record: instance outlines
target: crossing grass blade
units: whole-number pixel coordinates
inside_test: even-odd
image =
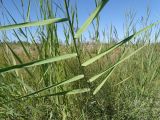
[[[34,91],[29,85],[24,82],[25,81],[19,78],[16,79],[18,82],[19,83],[29,91],[31,92],[35,92]]]
[[[87,81],[89,82],[93,82],[94,81],[107,72],[109,69],[107,69],[107,70],[96,75],[92,77]]]
[[[23,62],[20,57],[16,54],[7,42],[5,42],[5,43],[11,52],[14,58],[21,64],[23,64]],[[26,67],[25,71],[33,78],[35,77],[33,75]]]
[[[55,96],[66,95],[72,95],[79,94],[87,92],[91,91],[90,90],[90,88],[84,88],[82,89],[78,89],[66,91],[61,92],[52,94],[45,95],[36,97],[36,98],[47,97]]]
[[[109,0],[102,0],[100,4],[99,3],[99,7],[98,5],[97,7],[94,11],[93,13],[92,11],[92,14],[90,16],[81,27],[77,32],[75,35],[75,38],[79,38],[83,32],[84,32],[94,19],[100,12]]]
[[[132,77],[133,76],[130,76],[126,78],[120,82],[115,85],[113,86],[115,86],[119,85],[123,83]]]
[[[38,26],[40,26],[49,24],[63,22],[69,20],[66,18],[53,18],[55,19],[41,20],[41,21],[27,22],[16,24],[8,25],[4,26],[0,26],[0,31],[5,30],[15,29],[27,27]]]
[[[127,59],[130,58],[132,56],[136,53],[138,52],[147,45],[145,45],[141,47],[135,51],[131,53],[130,55],[121,60],[111,67],[111,68],[107,69],[106,71],[110,70],[109,74],[107,76],[98,86],[98,87],[96,87],[96,89],[94,90],[93,94],[95,95],[95,94],[97,94],[99,90],[102,88],[102,87],[111,75],[116,67],[117,67],[117,65],[118,65]],[[103,75],[105,72],[103,72],[103,74],[100,75]],[[111,70],[110,69],[111,69]]]
[[[137,36],[143,32],[144,32],[150,29],[154,26],[155,26],[160,23],[160,21],[159,21],[157,22],[156,22],[142,29],[128,37],[118,43],[114,46],[112,47],[108,50],[90,59],[83,63],[82,66],[87,66],[98,60],[102,57],[109,53],[118,47],[124,44],[129,41],[133,38]]]
[[[96,88],[93,92],[93,95],[97,94],[98,92],[102,87],[111,75],[113,72],[115,68],[116,67],[112,68],[107,76]]]
[[[31,93],[17,98],[10,101],[4,103],[9,103],[13,101],[19,100],[25,98],[27,98],[34,95],[49,89],[64,85],[69,84],[69,83],[77,81],[85,77],[83,76],[85,75],[80,75],[76,76],[70,79],[62,81],[62,82],[55,84],[52,85],[41,89],[37,91]],[[70,94],[74,92],[72,90],[72,92]],[[4,104],[3,102],[2,104]]]
[[[0,73],[10,72],[11,71],[22,68],[30,67],[44,64],[49,63],[55,62],[58,61],[64,60],[75,57],[78,55],[75,53],[71,54],[68,54],[55,57],[43,60],[39,60],[26,63],[17,65],[15,65],[3,68],[0,69]]]
[[[93,82],[94,81],[106,73],[110,70],[123,62],[128,59],[132,56],[136,54],[137,53],[147,45],[143,45],[143,46],[133,52],[129,55],[122,59],[121,59],[112,66],[106,70],[92,77],[87,81],[89,82]]]
[[[2,28],[0,44],[1,63],[0,74],[0,109],[1,119],[6,119],[6,117],[12,119],[22,119],[26,118],[31,119],[64,119],[92,119],[96,118],[99,119],[103,118],[110,119],[110,118],[117,119],[125,118],[142,119],[146,118],[150,119],[159,117],[159,111],[155,108],[159,99],[158,97],[160,72],[159,49],[158,39],[160,35],[155,35],[157,28],[159,31],[159,26],[151,28],[158,22],[150,26],[148,16],[142,16],[143,19],[140,18],[140,24],[133,20],[137,17],[128,10],[124,24],[124,37],[121,42],[119,39],[119,34],[115,27],[111,25],[109,32],[104,29],[103,36],[101,36],[100,20],[102,16],[98,15],[102,10],[109,0],[94,0],[91,2],[95,2],[95,8],[81,26],[80,25],[77,3],[72,4],[71,0],[64,0],[64,7],[62,2],[56,2],[49,0],[41,0],[33,1],[29,0],[24,5],[24,0],[20,0],[21,4],[17,5],[15,1],[13,6],[17,12],[15,13],[20,16],[21,21],[20,25],[9,6],[3,5],[7,8],[2,13],[2,25],[4,24],[11,27],[6,28]],[[34,24],[35,28],[30,30],[31,26],[22,26],[30,23],[29,22],[33,19],[37,20],[34,22],[41,22],[38,20],[50,20],[58,17],[63,19],[63,15],[67,18],[67,22],[61,23],[63,28],[61,33],[61,25],[52,23],[47,23],[42,26]],[[66,58],[66,62],[56,60],[52,57],[59,57],[65,54],[76,53],[73,59]],[[91,24],[94,30],[89,31],[89,41],[85,41],[87,36],[83,35],[83,31],[84,33]],[[136,29],[142,26],[146,27],[146,29],[138,30]],[[87,64],[82,63],[90,59],[94,59]],[[101,57],[106,56],[113,51],[113,55],[103,58]],[[145,49],[144,46],[146,42],[150,42]],[[87,66],[93,63],[93,64],[97,64],[93,67]],[[17,29],[14,29],[17,24],[19,25]],[[34,16],[30,13],[34,11]],[[28,76],[27,72],[33,76]],[[150,114],[140,114],[145,112]],[[133,43],[129,40],[134,39]],[[157,39],[155,43],[153,39]],[[13,49],[15,48],[23,48],[21,49]],[[98,96],[94,96],[99,92]],[[89,112],[85,111],[89,108]],[[12,29],[9,31],[2,31]]]
[[[20,44],[23,49],[24,52],[29,59],[29,60],[33,59],[30,57],[33,55],[30,55],[23,42],[20,38],[18,34],[17,34],[15,30],[13,30],[15,35],[18,40]],[[12,49],[12,51],[13,51],[13,50]]]

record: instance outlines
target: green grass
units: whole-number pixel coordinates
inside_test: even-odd
[[[26,5],[27,11],[21,16],[25,19],[22,23],[18,23],[12,14],[6,9],[6,14],[4,15],[8,18],[8,25],[1,26],[0,29],[3,41],[1,41],[0,48],[0,76],[0,118],[10,120],[63,120],[116,120],[146,120],[151,119],[156,120],[160,120],[160,110],[159,106],[160,102],[160,94],[159,90],[160,80],[160,44],[158,43],[159,31],[153,32],[154,40],[150,41],[151,35],[150,30],[155,28],[159,23],[159,21],[151,24],[147,24],[137,31],[132,26],[133,22],[131,17],[131,21],[126,21],[131,24],[126,24],[126,33],[124,39],[117,42],[113,40],[116,36],[111,25],[110,32],[108,36],[103,32],[104,38],[109,38],[110,39],[108,43],[102,43],[99,39],[99,23],[100,18],[99,13],[105,7],[109,1],[107,0],[97,1],[95,0],[96,7],[82,26],[79,26],[78,17],[77,6],[72,6],[68,0],[64,0],[64,5],[55,4],[61,11],[65,17],[59,18],[56,12],[52,11],[51,1],[49,0],[44,1],[42,0],[34,2],[40,12],[40,20],[37,16],[37,21],[32,22],[30,19],[31,4],[30,0],[28,0],[28,4]],[[89,43],[85,43],[83,39],[84,35],[83,34],[89,25],[94,25],[94,31],[95,41],[89,41]],[[61,43],[58,32],[58,25],[63,24],[63,31],[66,39]],[[18,41],[18,43],[12,43],[6,31],[7,30],[14,35]],[[37,37],[30,28],[34,26],[39,37],[41,42],[36,41]],[[20,9],[25,6],[18,6],[14,5],[18,8],[17,12],[21,15]],[[80,29],[76,32],[73,30],[76,26]],[[138,40],[140,42],[132,42]]]

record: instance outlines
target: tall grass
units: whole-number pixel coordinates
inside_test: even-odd
[[[126,28],[123,40],[113,41],[114,38],[118,38],[116,33],[113,34],[113,28],[116,32],[116,28],[111,26],[109,36],[106,36],[105,30],[103,31],[104,39],[109,38],[110,39],[108,43],[101,43],[99,35],[99,28],[100,18],[99,14],[109,1],[107,0],[94,0],[96,7],[82,26],[79,26],[78,9],[77,10],[78,5],[72,5],[69,0],[65,0],[61,3],[49,0],[32,1],[28,0],[28,4],[24,6],[24,1],[21,0],[21,6],[17,6],[13,1],[13,3],[19,14],[23,19],[23,23],[18,23],[14,17],[4,4],[3,5],[5,12],[4,18],[8,20],[9,25],[0,26],[2,40],[0,48],[2,52],[3,62],[0,69],[0,118],[5,119],[34,119],[32,120],[47,119],[79,120],[96,119],[114,119],[118,120],[131,119],[160,119],[159,116],[160,109],[158,108],[159,102],[159,71],[160,67],[159,56],[159,45],[158,41],[159,35],[159,30],[154,33],[154,40],[150,41],[152,32],[151,30],[158,26],[160,21],[150,24],[148,24],[149,10],[147,10],[146,21],[142,21],[145,23],[141,29],[137,31],[134,24],[134,14],[131,13],[127,14],[129,18],[126,22]],[[93,34],[95,41],[90,41],[89,44],[84,42],[84,36],[83,34],[90,25],[93,25],[94,30]],[[39,12],[37,14],[37,21],[31,21],[31,17],[30,13],[31,9],[31,4],[34,4]],[[63,27],[64,37],[63,43],[61,43],[58,32],[58,30],[60,23]],[[8,37],[7,30],[14,35],[18,42],[19,43],[10,43],[11,39]],[[62,12],[59,18],[59,13],[53,9],[53,5]],[[14,48],[18,48],[19,54]],[[34,26],[34,30],[30,28]],[[24,11],[25,7],[28,9]],[[35,40],[39,38],[40,41]]]

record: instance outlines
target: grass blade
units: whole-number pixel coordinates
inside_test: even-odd
[[[105,71],[107,71],[111,69],[111,70],[107,76],[100,84],[101,85],[97,85],[99,86],[94,90],[93,94],[95,95],[102,87],[111,75],[112,74],[114,70],[117,66],[118,65],[124,61],[132,56],[136,53],[140,51],[140,50],[146,46],[145,44],[144,46],[140,47],[140,48],[133,52],[128,56],[118,62],[110,68]],[[103,74],[105,73],[104,71]]]
[[[9,49],[16,60],[21,64],[23,64],[23,62],[20,57],[16,54],[7,42],[5,42],[5,43]],[[28,74],[32,77],[34,77],[32,73],[27,69],[25,69]]]
[[[120,64],[131,57],[132,56],[137,53],[143,48],[147,45],[145,45],[141,47],[135,51],[131,53],[131,54],[124,58],[120,60],[112,66],[106,70],[92,77],[88,80],[88,82],[92,82],[96,80],[98,78],[104,74],[108,71]]]
[[[102,1],[99,5],[90,16],[85,22],[82,26],[77,32],[75,35],[75,38],[79,38],[81,35],[86,29],[94,19],[99,13],[103,8],[108,1],[109,0],[102,0]]]
[[[92,77],[87,81],[89,82],[93,82],[94,81],[104,74],[109,70],[107,68],[107,70],[103,72]]]
[[[45,97],[55,96],[64,95],[73,95],[83,93],[88,92],[91,90],[88,88],[84,88],[82,89],[78,89],[66,91],[61,92],[57,93],[51,94],[40,96],[36,97],[38,98]]]
[[[154,26],[160,23],[160,21],[156,22],[146,27],[135,33],[121,41],[114,46],[112,47],[108,50],[90,59],[83,63],[82,66],[87,66],[91,64],[99,59],[105,55],[109,53],[118,47],[129,41],[133,38],[137,36],[143,32],[144,32],[148,30]]]
[[[74,82],[83,78],[84,78],[84,75],[80,75],[76,76],[68,80],[65,80],[59,83],[49,86],[34,92],[26,95],[24,96],[22,96],[7,102],[6,103],[13,101],[19,100],[25,98],[27,98],[34,95],[49,89],[57,87],[62,85],[69,84],[69,83]],[[4,104],[4,103],[3,102],[3,104]]]
[[[126,78],[120,82],[113,86],[116,86],[121,84],[126,81],[133,76],[130,76]]]
[[[23,79],[17,78],[16,80],[24,87],[30,92],[34,92],[34,91],[29,85],[25,83]]]
[[[26,20],[26,22],[28,22],[30,17],[30,0],[29,0],[27,13]]]
[[[0,73],[10,72],[11,71],[22,68],[30,67],[44,64],[54,62],[63,60],[68,59],[74,57],[76,57],[78,55],[75,53],[71,54],[68,54],[55,57],[43,60],[32,61],[32,62],[21,64],[7,67],[3,68],[0,68]]]
[[[31,56],[33,55],[30,55],[23,42],[20,38],[18,34],[17,34],[15,30],[13,30],[15,34],[15,35],[18,40],[20,44],[23,49],[24,52],[29,59],[30,60],[31,60]]]
[[[34,26],[38,26],[45,25],[53,23],[63,22],[69,20],[66,18],[53,18],[55,19],[41,20],[41,21],[27,22],[16,24],[8,25],[4,26],[0,26],[0,31],[5,30],[16,29],[21,28]]]
[[[97,94],[97,93],[102,87],[111,75],[113,72],[115,68],[116,67],[112,68],[108,75],[107,76],[96,88],[93,93],[93,95]]]

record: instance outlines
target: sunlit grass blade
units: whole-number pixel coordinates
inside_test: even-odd
[[[112,51],[118,47],[122,45],[128,41],[135,36],[133,35],[129,37],[116,44],[116,45],[112,47],[108,50],[100,54],[99,54],[96,56],[88,60],[81,65],[83,66],[87,66],[91,64],[99,59]]]
[[[94,81],[104,74],[109,70],[107,68],[107,70],[103,72],[92,77],[87,81],[89,82],[93,82]]]
[[[119,61],[113,65],[110,69],[113,68],[113,67],[118,65],[128,59],[132,56],[139,52],[141,50],[145,47],[148,46],[146,45],[148,44],[144,45],[133,52],[124,58]]]
[[[98,50],[97,54],[100,54],[102,49],[102,44],[101,44]]]
[[[115,68],[116,67],[112,68],[108,75],[107,76],[96,88],[93,93],[93,95],[97,94],[97,93],[102,87],[111,75],[113,72]]]
[[[65,80],[59,83],[55,84],[52,85],[41,89],[32,93],[19,97],[10,101],[4,103],[9,103],[13,101],[19,100],[25,98],[27,98],[34,95],[49,89],[64,85],[69,84],[69,83],[77,81],[85,77],[83,76],[85,75],[80,75],[76,76],[68,80]],[[3,103],[2,102],[2,104],[3,104]]]
[[[112,47],[108,50],[90,59],[83,63],[82,66],[87,66],[98,60],[102,57],[109,53],[118,47],[124,44],[129,41],[133,38],[137,36],[143,32],[144,32],[150,29],[154,26],[160,23],[160,21],[156,22],[142,29],[128,37],[118,43],[114,46]]]
[[[112,66],[110,67],[106,70],[90,78],[88,81],[91,82],[95,81],[95,80],[103,75],[113,68],[120,64],[131,57],[132,56],[136,54],[137,53],[147,45],[145,45],[141,47],[133,52],[129,55],[122,59],[121,59]]]
[[[4,26],[0,26],[0,31],[5,30],[16,29],[21,28],[34,26],[38,26],[50,24],[54,23],[63,22],[69,20],[66,18],[53,18],[55,19],[41,20],[41,21],[27,22],[16,24],[8,25]]]
[[[91,23],[94,19],[100,12],[108,1],[109,0],[102,0],[101,2],[94,11],[93,13],[92,11],[92,14],[90,16],[81,27],[77,32],[75,35],[75,38],[79,38],[81,35]]]
[[[112,74],[114,70],[117,66],[118,65],[124,61],[132,56],[136,53],[140,51],[140,50],[146,46],[145,44],[144,46],[140,47],[140,48],[133,52],[129,55],[118,62],[114,65],[108,69],[108,70],[112,69],[111,70],[107,76],[98,86],[94,91],[93,94],[95,95],[102,87],[111,75]],[[105,73],[104,71],[103,74]],[[106,69],[106,71],[107,71],[107,70]],[[101,73],[101,75],[102,75],[102,74]]]
[[[58,61],[64,60],[75,57],[78,55],[75,53],[71,54],[69,54],[58,56],[51,58],[43,60],[39,60],[26,63],[12,66],[7,67],[3,68],[0,69],[0,73],[9,72],[17,69],[29,67],[40,65],[48,63],[50,63]]]
[[[126,78],[120,82],[115,85],[113,86],[115,86],[119,85],[123,83],[132,77],[133,76],[130,76]]]
[[[66,91],[61,92],[52,94],[45,95],[36,97],[36,98],[47,97],[55,96],[64,95],[72,95],[79,94],[87,92],[91,91],[90,90],[89,88],[84,88],[82,89],[78,89]]]

